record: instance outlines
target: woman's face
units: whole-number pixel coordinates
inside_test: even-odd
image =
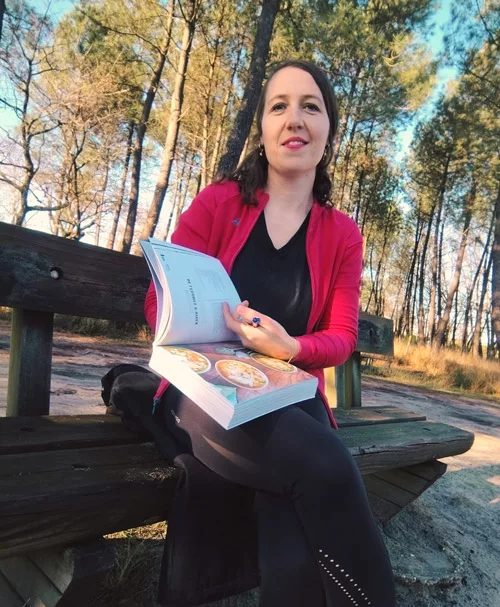
[[[264,147],[270,170],[285,175],[294,176],[308,173],[315,170],[323,155],[328,138],[330,124],[321,92],[313,78],[307,71],[294,67],[286,67],[274,74],[268,84],[261,125],[262,134],[260,142]]]

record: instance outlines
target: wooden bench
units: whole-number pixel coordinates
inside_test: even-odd
[[[143,323],[142,306],[150,275],[144,259],[0,223],[0,305],[13,307],[7,407],[8,417],[0,418],[0,604],[13,607],[43,603],[46,607],[89,605],[89,588],[111,565],[113,558],[100,537],[105,534],[166,519],[175,487],[178,472],[159,458],[153,443],[143,443],[113,416],[50,416],[50,378],[54,313],[68,314]],[[353,407],[335,410],[341,435],[362,472],[374,512],[383,524],[430,486],[447,468],[439,459],[461,453],[472,447],[473,434],[396,408],[360,408],[360,393],[359,352],[392,348],[392,326],[389,320],[362,314],[357,352],[343,369],[337,370],[336,404]]]

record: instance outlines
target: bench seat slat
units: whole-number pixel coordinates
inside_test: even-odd
[[[378,472],[375,476],[387,482],[402,488],[416,496],[421,494],[431,484],[445,472],[447,467],[443,462],[432,461],[425,463],[427,474],[425,478],[421,475],[422,464],[415,465],[408,469],[397,469]]]
[[[414,413],[395,407],[388,406],[384,407],[369,407],[350,409],[333,409],[334,416],[340,428],[346,427],[363,426],[370,426],[376,424],[381,424],[396,423],[404,421],[408,422],[413,421],[423,421],[427,418],[423,415]]]
[[[34,451],[42,451],[68,449],[78,449],[87,447],[139,443],[141,439],[125,427],[118,416],[104,415],[52,416],[32,417],[16,417],[0,419],[0,454],[19,453],[26,453]]]
[[[65,484],[67,484],[74,475],[82,474],[83,476],[91,470],[113,466],[122,466],[125,471],[130,467],[140,464],[148,464],[160,462],[158,452],[153,443],[136,443],[138,444],[94,447],[83,449],[77,449],[4,455],[0,459],[0,478],[3,488],[5,482],[12,478],[24,477],[28,483],[39,476],[44,478],[48,474],[54,472],[65,475]],[[0,495],[0,504],[3,499]]]
[[[0,418],[0,455],[12,453],[23,453],[61,449],[78,449],[87,447],[138,443],[141,439],[126,429],[116,415],[95,415],[23,417]],[[425,417],[394,407],[368,407],[364,409],[348,410],[334,410],[335,417],[340,428],[347,427],[407,421],[424,421]]]
[[[437,422],[423,421],[421,422],[407,422],[339,429],[339,433],[355,459],[358,466],[363,474],[407,466],[423,462],[459,454],[466,451],[472,446],[474,437],[472,433]]]
[[[156,456],[153,446],[148,443],[128,446],[96,447],[88,449],[5,455],[0,458],[2,491],[0,498],[0,557],[91,538],[106,533],[140,525],[152,520],[161,520],[169,506],[176,484],[176,470]],[[339,430],[363,475],[465,452],[472,445],[473,434],[443,424],[426,422],[407,422],[345,428]]]

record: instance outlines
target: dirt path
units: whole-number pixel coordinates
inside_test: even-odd
[[[500,607],[500,403],[446,394],[370,378],[363,378],[363,405],[370,406],[389,404],[426,415],[430,419],[451,424],[475,432],[474,447],[465,454],[445,460],[448,465],[448,472],[413,504],[389,523],[384,530],[395,572],[398,587],[399,605],[403,607]],[[123,362],[147,364],[149,350],[147,345],[130,345],[117,341],[56,334],[54,347],[51,414],[99,413],[103,411],[100,395],[100,378],[111,366]],[[8,357],[8,324],[0,321],[0,416],[5,415]],[[119,603],[123,607],[131,607],[132,603]]]

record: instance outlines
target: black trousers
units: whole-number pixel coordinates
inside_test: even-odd
[[[204,465],[228,480],[255,489],[258,526],[261,607],[394,607],[396,603],[392,572],[389,557],[367,499],[362,479],[354,460],[336,432],[331,427],[323,404],[319,397],[267,415],[230,430],[225,430],[172,385],[164,396],[166,426]]]

